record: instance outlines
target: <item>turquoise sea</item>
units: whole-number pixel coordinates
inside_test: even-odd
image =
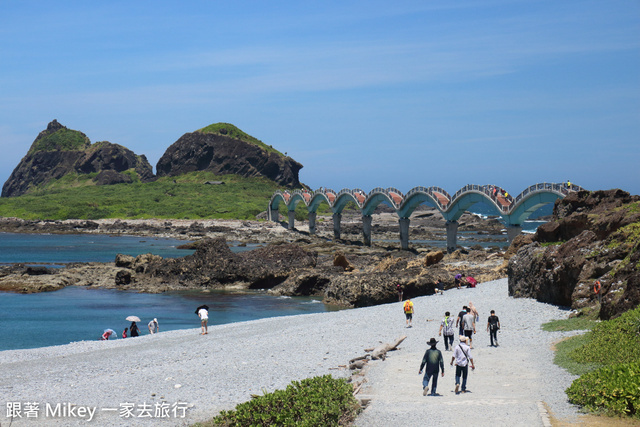
[[[334,309],[313,298],[303,298],[275,297],[259,291],[241,293],[235,292],[174,292],[159,294],[147,294],[125,291],[72,287],[53,292],[30,294],[0,293],[0,350],[31,348],[65,344],[75,341],[98,340],[105,329],[114,329],[120,336],[124,328],[131,325],[124,319],[131,314],[141,318],[139,325],[142,334],[148,334],[147,323],[154,318],[158,318],[161,331],[199,327],[199,319],[194,312],[197,305],[206,304],[210,307],[209,324],[221,324],[279,316],[321,312]],[[135,256],[149,252],[166,257],[181,257],[194,252],[177,249],[185,241],[128,236],[84,235],[56,235],[0,233],[0,264],[23,262],[30,265],[60,266],[67,263],[88,261],[105,262],[113,261],[118,252]],[[231,245],[233,251],[251,249]]]

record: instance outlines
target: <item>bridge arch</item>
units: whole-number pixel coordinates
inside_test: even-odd
[[[564,197],[571,191],[580,191],[585,189],[574,184],[554,183],[538,183],[527,188],[515,198],[502,188],[494,185],[467,185],[456,192],[453,197],[440,187],[415,187],[405,195],[396,188],[375,188],[367,194],[361,189],[343,189],[337,193],[331,189],[323,188],[312,192],[308,190],[276,191],[272,196],[268,206],[269,219],[278,221],[278,210],[281,203],[287,206],[289,217],[289,228],[294,228],[294,213],[297,205],[302,202],[307,208],[309,215],[309,225],[310,233],[315,233],[315,220],[317,209],[321,203],[326,202],[332,210],[334,225],[334,237],[339,239],[341,214],[346,204],[353,201],[362,213],[364,239],[366,244],[371,244],[371,216],[379,204],[384,203],[394,209],[399,218],[401,247],[408,249],[409,217],[420,204],[424,203],[437,209],[447,222],[447,247],[451,252],[456,246],[457,221],[469,207],[481,202],[493,209],[505,221],[510,241],[521,229],[520,225],[532,214],[542,206]]]

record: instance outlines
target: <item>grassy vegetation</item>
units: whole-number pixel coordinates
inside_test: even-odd
[[[135,219],[158,218],[191,219],[213,218],[226,219],[254,219],[257,214],[266,210],[271,196],[279,186],[270,180],[261,178],[243,178],[236,175],[216,176],[209,172],[196,172],[177,177],[163,177],[152,183],[119,184],[110,186],[96,186],[91,179],[93,175],[68,175],[44,188],[23,196],[7,198],[0,198],[0,216],[37,220],[41,219],[58,220],[71,218],[76,219],[121,218]],[[225,185],[204,185],[205,181],[224,181]]]
[[[586,363],[575,360],[572,355],[573,351],[585,345],[588,341],[586,335],[579,335],[559,342],[556,346],[556,352],[554,358],[554,363],[562,367],[572,374],[575,375],[582,375],[593,371],[601,367],[601,364],[593,363]]]
[[[30,154],[36,151],[54,151],[59,150],[63,151],[80,150],[87,148],[90,144],[89,139],[79,131],[72,130],[63,128],[34,142],[34,143],[29,152]]]
[[[257,145],[263,148],[268,152],[272,152],[282,156],[284,155],[277,150],[254,137],[247,134],[232,124],[226,123],[215,123],[198,130],[197,132],[208,134],[216,134],[231,137],[246,142]]]
[[[544,242],[540,243],[540,246],[544,247],[553,246],[557,246],[561,245],[566,242],[564,241],[559,241],[555,242]]]
[[[358,404],[352,393],[352,387],[343,379],[335,379],[329,375],[291,382],[285,390],[279,390],[256,397],[250,401],[237,405],[234,411],[222,411],[220,415],[208,422],[195,424],[199,427],[222,426],[270,426],[274,425],[283,426],[330,426],[349,425],[355,418],[359,409]]]
[[[558,331],[588,330],[592,329],[597,323],[597,322],[591,319],[581,316],[567,319],[559,320],[554,320],[549,322],[542,325],[542,329],[549,332]]]
[[[630,417],[640,419],[640,307],[625,313],[618,318],[598,323],[587,334],[566,340],[558,344],[555,362],[572,373],[582,376],[573,382],[567,390],[569,400],[588,409],[609,415]]]

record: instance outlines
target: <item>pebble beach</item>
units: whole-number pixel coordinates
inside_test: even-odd
[[[507,296],[507,279],[479,284],[475,289],[448,290],[444,294],[416,298],[413,327],[406,328],[401,302],[371,307],[333,312],[273,318],[210,327],[208,335],[201,335],[198,320],[194,315],[194,329],[173,331],[116,341],[83,341],[61,346],[0,352],[0,395],[3,406],[0,418],[1,425],[90,425],[109,426],[132,425],[187,425],[210,418],[223,409],[230,409],[256,395],[284,388],[292,381],[325,374],[347,378],[352,373],[343,367],[351,359],[364,354],[364,349],[407,335],[405,341],[383,361],[372,361],[365,370],[367,381],[359,393],[372,401],[355,422],[361,426],[386,426],[394,424],[469,425],[469,419],[460,415],[462,410],[473,416],[473,425],[545,425],[548,414],[567,423],[577,422],[578,410],[567,402],[564,391],[575,377],[553,364],[552,344],[574,333],[544,332],[539,327],[544,322],[568,317],[568,310],[529,299],[515,299]],[[438,345],[447,363],[444,378],[439,379],[438,396],[422,397],[422,377],[417,373],[428,338],[437,337],[440,320],[446,310],[455,316],[471,300],[481,313],[472,354],[477,366],[468,381],[469,394],[454,395],[453,369],[448,366],[452,353],[444,351],[442,340]],[[500,347],[489,347],[486,319],[492,308],[500,318],[502,328],[498,336]],[[6,417],[10,406],[17,415],[12,420]]]

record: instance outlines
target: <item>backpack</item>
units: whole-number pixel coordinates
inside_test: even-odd
[[[443,320],[443,325],[444,323],[443,330],[443,335],[448,336],[453,336],[454,334],[454,330],[453,323],[451,317],[448,318]]]
[[[410,313],[412,311],[412,307],[410,301],[406,301],[404,305],[404,312],[406,313]]]

